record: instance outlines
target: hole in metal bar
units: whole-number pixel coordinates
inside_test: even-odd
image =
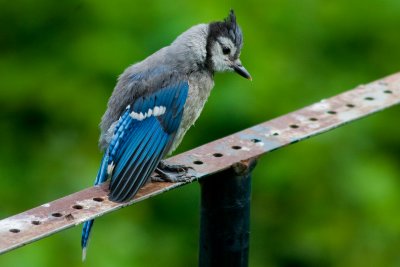
[[[275,132],[271,135],[276,136],[280,135],[279,134],[278,132]]]
[[[81,205],[74,205],[73,208],[75,209],[79,209],[77,210],[83,209],[83,206]]]
[[[235,145],[235,146],[230,147],[235,150],[239,150],[243,147],[239,146]]]
[[[370,101],[374,100],[374,98],[372,97],[366,97],[363,99]]]
[[[354,108],[356,106],[353,104],[346,104],[346,106],[350,108]]]
[[[55,217],[62,217],[62,214],[57,212],[58,213],[53,213],[52,216]]]
[[[221,157],[224,155],[220,153],[214,153],[213,156],[216,157]]]
[[[293,124],[289,126],[291,127],[289,128],[297,129],[295,128],[299,128],[299,126],[295,124]]]
[[[93,198],[93,201],[99,202],[103,202],[104,200],[104,199],[100,197],[97,197]]]
[[[35,220],[30,222],[32,223],[31,224],[35,225],[39,225],[42,223],[39,221]]]
[[[259,139],[253,138],[255,139],[251,139],[251,141],[254,143],[258,143],[262,141]]]
[[[202,162],[203,161],[197,160],[193,162],[193,163],[197,165],[201,165],[204,163]]]
[[[13,228],[14,229],[9,229],[10,232],[14,233],[18,233],[21,231],[19,229]]]
[[[318,119],[314,117],[309,118],[310,121],[318,121]]]
[[[337,114],[337,112],[332,110],[326,112],[329,114],[333,114],[331,115]]]
[[[386,91],[382,91],[387,94],[391,94],[394,93],[390,90],[384,90]]]

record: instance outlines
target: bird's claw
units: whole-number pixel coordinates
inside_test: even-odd
[[[152,176],[151,180],[154,182],[170,182],[174,183],[179,182],[189,182],[193,181],[196,176],[192,174],[190,174],[190,171],[194,169],[193,168],[188,166],[180,165],[175,165],[169,164],[163,161],[161,161],[158,166],[156,170],[155,169],[156,176]]]
[[[162,169],[160,170],[168,172],[177,173],[188,172],[189,169],[193,169],[192,167],[179,164],[170,164],[162,160],[158,165],[157,169]]]

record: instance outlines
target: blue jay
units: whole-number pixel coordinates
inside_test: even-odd
[[[234,71],[247,79],[251,79],[250,73],[242,66],[239,57],[243,42],[242,31],[237,23],[233,9],[227,17],[224,21],[201,24],[192,27],[177,37],[172,44],[161,49],[140,62],[130,66],[120,75],[100,124],[101,132],[99,143],[104,153],[95,182],[96,186],[110,178],[109,192],[109,199],[118,202],[123,202],[133,198],[138,191],[146,182],[154,171],[160,179],[172,182],[188,179],[186,166],[168,164],[161,160],[179,145],[187,131],[199,116],[214,84],[213,77],[215,72]],[[93,220],[88,220],[83,227],[81,244],[83,251],[84,260],[90,232],[93,225]]]

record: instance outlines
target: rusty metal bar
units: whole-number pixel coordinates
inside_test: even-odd
[[[254,159],[248,161],[236,163],[229,169],[205,178],[200,181],[201,187],[201,212],[200,230],[199,267],[227,266],[234,267],[248,267],[250,213],[251,187],[251,172],[255,166],[256,162]]]
[[[170,162],[188,165],[194,168],[193,175],[198,179],[224,170],[238,162],[258,157],[263,154],[310,137],[330,130],[360,118],[400,103],[400,72],[393,75],[335,96],[294,112],[260,124],[178,155],[168,159]],[[126,203],[115,203],[107,200],[108,184],[106,183],[100,186],[89,188],[72,194],[0,221],[0,253],[6,252],[50,235],[88,220],[148,198],[183,185],[185,183],[150,183],[143,187],[134,199]]]

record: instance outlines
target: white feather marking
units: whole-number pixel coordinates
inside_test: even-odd
[[[83,263],[86,259],[86,248],[85,246],[82,250],[82,261]]]
[[[160,116],[166,113],[166,107],[164,106],[157,106],[153,108],[155,109],[150,109],[146,112],[143,114],[142,112],[138,113],[137,113],[133,111],[130,113],[130,117],[133,119],[140,121],[152,116]]]
[[[159,107],[157,106],[156,107],[155,106],[153,110],[154,116],[159,116]]]
[[[114,162],[111,162],[107,167],[107,174],[110,175],[111,175],[112,172],[115,166]]]
[[[140,120],[142,120],[146,118],[146,117],[141,111],[139,115],[140,116]]]
[[[134,112],[131,112],[130,116],[132,117],[130,118],[141,121],[142,120],[139,113],[137,113],[133,111]]]

